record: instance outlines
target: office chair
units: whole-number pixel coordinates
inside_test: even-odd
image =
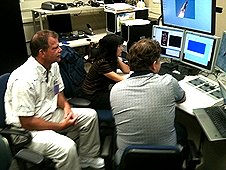
[[[1,134],[0,137],[0,169],[3,170],[8,170],[11,165],[12,159],[12,157],[8,142],[6,138],[4,138]]]
[[[22,149],[13,157],[12,153],[11,152],[9,144],[6,138],[1,135],[0,136],[0,169],[3,170],[7,170],[11,167],[13,167],[17,165],[12,165],[13,163],[13,159],[19,160],[36,164],[39,162],[43,161],[43,156],[28,149]],[[25,168],[22,169],[25,170]]]
[[[164,146],[142,145],[131,145],[126,148],[122,156],[120,163],[118,167],[118,170],[136,170],[141,168],[141,166],[143,170],[195,170],[196,166],[200,163],[200,158],[198,154],[198,152],[193,141],[189,140],[189,157],[188,155],[184,164],[183,151],[183,147],[175,146]]]
[[[30,143],[32,139],[32,137],[29,131],[25,130],[18,129],[6,124],[5,120],[6,116],[4,104],[4,97],[7,85],[7,82],[10,75],[10,73],[6,73],[0,76],[0,135],[6,139],[7,139],[11,153],[7,152],[9,149],[5,148],[4,147],[5,155],[7,155],[7,162],[8,160],[7,166],[9,165],[10,155],[16,159],[18,164],[19,169],[24,170],[33,169],[31,170],[40,169],[46,169],[44,168],[50,169],[54,169],[54,164],[50,159],[46,158],[42,155],[29,149],[26,149],[26,145]],[[23,137],[23,141],[19,143],[14,143],[12,138],[11,135],[16,135],[22,137]],[[1,143],[1,147],[3,146]]]

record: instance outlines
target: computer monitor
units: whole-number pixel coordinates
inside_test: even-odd
[[[216,54],[218,50],[220,38],[216,36],[204,34],[199,33],[190,31],[185,31],[183,50],[181,58],[181,60],[183,63],[201,70],[207,72],[211,73],[213,71],[215,63]]]
[[[226,74],[226,31],[224,31],[222,37],[221,36],[221,41],[218,54],[216,60],[215,66],[216,70],[220,70],[221,72]]]
[[[185,32],[184,30],[172,27],[161,26],[157,25],[153,25],[152,34],[152,39],[153,39],[157,40],[160,44],[161,48],[161,57],[164,57],[177,60],[180,60],[181,52],[183,44],[184,32]]]
[[[58,33],[58,34],[71,33],[73,31],[72,26],[71,19],[71,15],[69,14],[59,14],[55,15],[47,15],[48,27],[49,29]]]
[[[161,0],[162,23],[162,25],[171,26],[182,28],[189,30],[196,31],[213,35],[215,34],[215,29],[216,7],[216,0],[174,0],[172,1],[168,0]]]

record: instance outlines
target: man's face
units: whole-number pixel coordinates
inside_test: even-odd
[[[48,47],[47,51],[45,51],[45,59],[50,63],[59,62],[61,59],[60,55],[61,56],[62,49],[60,48],[58,39],[56,39],[52,37],[50,37],[48,41],[49,45],[49,49]]]

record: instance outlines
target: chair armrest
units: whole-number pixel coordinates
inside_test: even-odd
[[[37,165],[42,163],[44,159],[44,156],[40,154],[29,149],[21,149],[15,156],[16,159],[20,159],[24,161],[29,162],[33,164],[36,164]]]
[[[52,160],[52,159],[46,157],[39,153],[26,148],[27,149],[22,149],[17,153],[16,153],[14,157],[17,161],[20,170],[21,169],[28,169],[28,167],[32,167],[35,169],[51,170],[55,170],[55,164]]]
[[[187,161],[187,164],[186,169],[190,170],[191,169],[195,169],[197,165],[201,163],[201,157],[199,152],[195,144],[192,140],[188,140],[189,152],[189,153],[186,163]]]
[[[70,104],[75,107],[80,107],[84,108],[85,107],[89,107],[89,106],[91,102],[88,100],[84,98],[73,97],[75,98],[71,98],[68,100],[69,104]]]
[[[11,146],[11,144],[15,146],[17,148],[21,148],[30,143],[32,139],[31,133],[28,130],[16,128],[15,126],[15,128],[13,127],[14,128],[9,127],[5,127],[7,128],[1,129],[0,134],[1,134],[8,139],[8,140],[10,144]],[[10,143],[11,142],[12,142],[10,138],[9,140],[9,136],[11,135],[15,135],[17,136],[24,137],[22,138],[24,139],[19,142],[15,144],[16,143]]]

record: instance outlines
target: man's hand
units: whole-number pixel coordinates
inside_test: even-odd
[[[73,112],[69,112],[71,113],[65,114],[64,119],[59,123],[62,125],[62,129],[64,129],[70,126],[75,125],[78,118],[78,116],[76,116]]]

